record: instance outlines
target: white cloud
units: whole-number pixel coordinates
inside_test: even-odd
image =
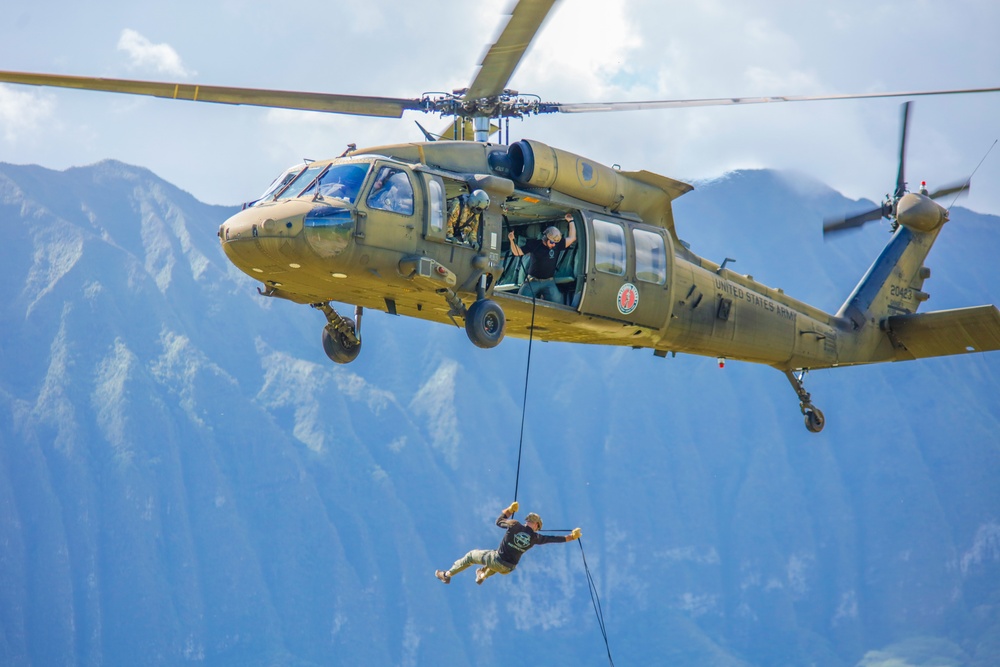
[[[52,115],[53,107],[51,99],[43,95],[31,92],[27,92],[4,85],[0,85],[0,125],[3,129],[3,137],[5,141],[13,143],[23,138],[25,134],[35,133]]]
[[[130,58],[132,69],[144,69],[151,68],[158,72],[181,77],[186,77],[195,73],[189,72],[182,65],[180,55],[168,44],[154,44],[147,38],[134,30],[125,28],[122,32],[117,47],[120,51],[125,51]]]
[[[410,407],[417,415],[426,417],[433,447],[442,453],[451,467],[456,468],[461,434],[455,403],[456,395],[456,377],[460,367],[455,360],[445,359],[438,369],[420,389],[410,403]]]

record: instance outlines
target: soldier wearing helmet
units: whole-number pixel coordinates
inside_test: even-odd
[[[560,252],[570,247],[576,240],[576,230],[572,213],[566,213],[565,219],[568,224],[569,233],[565,238],[557,227],[551,226],[546,229],[541,239],[529,239],[523,247],[516,244],[513,229],[508,235],[513,255],[519,257],[529,254],[532,258],[527,279],[519,290],[519,294],[562,304],[563,298],[554,279],[555,272]]]
[[[463,194],[451,200],[449,204],[447,227],[447,237],[452,240],[456,240],[473,245],[478,245],[479,229],[484,211],[489,207],[490,202],[489,195],[480,188],[468,194]]]
[[[511,518],[518,509],[518,504],[516,500],[496,519],[496,525],[506,530],[499,547],[494,550],[472,550],[453,564],[450,569],[444,571],[436,570],[434,575],[445,584],[450,583],[451,577],[474,564],[480,565],[476,572],[476,583],[480,584],[494,574],[499,573],[505,575],[514,570],[523,554],[537,544],[544,544],[556,542],[569,542],[581,538],[581,528],[575,528],[569,535],[563,536],[540,535],[537,531],[541,531],[542,523],[541,517],[535,513],[528,513],[525,525]]]

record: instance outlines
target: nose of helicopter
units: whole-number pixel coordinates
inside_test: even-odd
[[[227,257],[242,271],[259,280],[270,282],[292,279],[292,275],[318,271],[340,277],[340,271],[336,268],[337,258],[349,248],[355,224],[353,209],[326,201],[298,200],[282,201],[249,207],[235,214],[220,226],[218,234]]]
[[[285,237],[294,236],[301,230],[303,217],[311,209],[311,205],[305,202],[292,201],[246,208],[232,216],[221,225],[218,234],[223,243],[251,238],[270,237]]]
[[[229,259],[244,272],[259,279],[263,274],[286,271],[290,268],[298,268],[295,257],[285,257],[283,247],[292,239],[301,233],[304,218],[311,208],[310,202],[287,201],[268,205],[248,207],[232,216],[219,227],[218,234],[224,250]]]

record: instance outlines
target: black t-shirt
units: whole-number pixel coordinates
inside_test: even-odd
[[[560,241],[550,248],[543,243],[541,239],[529,239],[522,248],[525,253],[531,255],[532,260],[529,270],[530,275],[537,279],[551,279],[554,275],[559,255],[562,250],[566,249],[566,240],[564,236]]]
[[[566,536],[558,536],[542,535],[513,519],[507,519],[502,515],[496,520],[496,525],[507,530],[497,550],[500,559],[513,568],[517,565],[521,556],[534,545],[556,542],[567,542]]]

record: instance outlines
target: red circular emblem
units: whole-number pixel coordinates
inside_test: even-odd
[[[639,295],[636,287],[630,283],[625,283],[620,289],[618,293],[617,304],[618,309],[622,314],[627,315],[633,312],[637,307],[639,299]]]

